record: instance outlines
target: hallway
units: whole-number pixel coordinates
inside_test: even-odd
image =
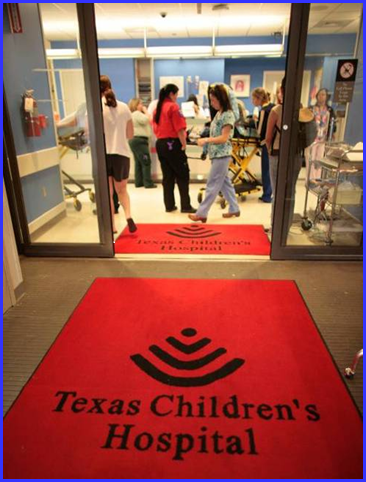
[[[25,281],[25,294],[15,307],[9,310],[4,316],[4,414],[6,413],[52,344],[95,278],[100,277],[147,278],[234,279],[295,280],[314,319],[340,371],[350,364],[354,355],[362,346],[362,264],[357,262],[281,262],[267,261],[225,262],[133,261],[86,259],[48,259],[22,258],[21,266]],[[346,382],[360,411],[362,411],[362,395],[363,366],[361,362],[356,377],[351,381]],[[250,308],[243,306],[243,319],[251,315]]]

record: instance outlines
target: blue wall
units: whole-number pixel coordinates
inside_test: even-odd
[[[17,156],[57,146],[54,129],[52,106],[50,99],[50,91],[47,72],[33,72],[35,68],[47,68],[46,64],[43,40],[37,4],[20,3],[19,5],[23,28],[23,34],[14,34],[10,33],[7,10],[4,4],[3,11],[3,60],[5,68],[3,74],[5,89]],[[28,223],[32,221],[62,202],[63,198],[59,167],[55,166],[24,177],[21,179]],[[50,102],[38,102],[39,112],[48,116],[49,127],[43,131],[41,137],[28,138],[25,136],[21,97],[25,89],[34,89],[34,95],[37,100],[46,100]],[[43,196],[43,188],[47,189],[47,197]]]
[[[114,90],[118,99],[127,103],[131,98],[136,97],[135,78],[134,59],[100,59],[100,73],[109,76]]]
[[[154,66],[155,96],[157,99],[160,88],[159,78],[162,76],[184,76],[185,84],[184,98],[179,98],[178,101],[185,101],[190,93],[197,93],[197,89],[191,84],[187,84],[187,76],[191,76],[193,81],[195,76],[199,76],[200,80],[209,81],[210,83],[217,82],[222,82],[224,78],[225,64],[224,59],[198,59],[190,60],[185,59],[181,60],[155,60]]]
[[[159,90],[159,76],[180,75],[185,77],[199,75],[201,80],[224,82],[230,85],[230,76],[237,74],[249,74],[251,78],[250,90],[262,86],[264,71],[269,70],[285,70],[286,58],[240,58],[242,59],[176,60],[158,60],[154,61],[155,79],[155,96]],[[341,35],[309,35],[306,51],[308,55],[315,54],[331,54],[340,53],[352,56],[356,38],[355,34],[345,34]],[[314,71],[323,65],[326,59],[323,72],[325,85],[331,92],[334,88],[334,71],[338,58],[310,56],[305,59],[305,69]],[[149,40],[148,44],[152,46],[163,45],[210,45],[211,39],[204,38],[190,39],[159,39]],[[237,38],[217,38],[217,45],[234,44],[279,43],[272,37],[249,37]],[[250,97],[242,98],[250,112],[253,108]],[[222,65],[224,61],[224,75],[222,76]],[[113,47],[113,43],[102,46]],[[187,91],[187,82],[185,87]]]
[[[9,22],[6,5],[3,6],[3,62],[4,68],[3,77],[16,149],[18,155],[19,155],[57,146],[54,132],[52,107],[50,100],[50,91],[47,73],[43,72],[34,72],[33,69],[47,67],[45,57],[42,34],[40,26],[37,4],[20,3],[19,5],[23,28],[23,34],[11,34],[9,26]],[[23,119],[21,97],[26,89],[34,89],[34,96],[37,100],[42,99],[50,102],[38,102],[39,113],[48,115],[49,127],[42,131],[42,137],[26,138]]]
[[[333,53],[341,55],[353,51],[356,38],[356,34],[333,34],[329,35],[309,35],[307,42],[307,54],[317,54],[322,53],[326,54]],[[147,44],[151,46],[208,45],[212,45],[212,38],[196,37],[198,38],[170,38],[148,39]],[[251,37],[216,37],[216,45],[241,44],[274,44],[282,43],[277,39],[272,36],[255,36]],[[115,40],[99,40],[97,45],[101,48],[132,47],[143,47],[143,39],[117,39]],[[55,41],[51,44],[53,48],[76,48],[77,44],[73,41]],[[286,47],[288,37],[285,37],[285,47]]]
[[[199,76],[201,80],[230,83],[230,76],[237,74],[251,74],[251,90],[256,87],[262,86],[263,80],[263,71],[268,70],[285,70],[285,58],[245,58],[237,59],[154,60],[154,73],[155,97],[157,97],[160,85],[159,76],[185,76],[185,99],[191,93],[197,93],[197,89],[191,84],[187,84],[186,80],[187,76]],[[135,95],[135,78],[133,64],[117,64],[121,60],[113,59],[101,59],[101,72],[110,76],[115,90],[118,97],[126,102]],[[307,43],[307,54],[329,54],[352,55],[356,38],[355,34],[347,34],[335,35],[309,35]],[[148,39],[148,46],[208,45],[212,44],[211,38],[174,38],[172,39]],[[216,45],[239,44],[257,44],[280,43],[273,36],[263,37],[217,37]],[[102,40],[97,43],[100,48],[134,47],[143,47],[143,39],[129,40]],[[332,80],[337,59],[326,58],[327,62],[324,66],[324,85],[332,92],[335,84]],[[305,69],[314,71],[318,68],[323,66],[324,57],[307,57],[305,63]],[[76,48],[76,42],[52,42],[52,48]],[[250,97],[243,99],[248,109],[252,111],[253,107]],[[121,59],[124,63],[127,59]],[[285,48],[287,44],[286,37]]]
[[[132,98],[136,96],[135,80],[134,59],[100,59],[100,73],[103,75],[107,75],[111,78],[112,86],[118,99],[127,103]],[[66,59],[64,60],[54,60],[54,69],[82,69],[82,61],[78,59]],[[59,72],[55,73],[57,92],[59,100],[62,100],[61,86]],[[61,119],[64,116],[63,103],[59,102]]]
[[[306,52],[308,54],[325,54],[342,55],[354,52],[355,43],[357,38],[356,34],[331,34],[329,35],[309,35],[307,39]]]
[[[60,171],[59,166],[55,166],[21,178],[22,189],[25,202],[25,206],[27,217],[29,223],[41,216],[43,214],[59,204],[63,201],[60,178]],[[47,196],[44,196],[44,187],[47,192]]]
[[[242,74],[246,74],[250,75],[250,91],[257,87],[263,86],[263,79],[264,71],[271,71],[281,70],[285,71],[286,63],[286,58],[249,58],[247,59],[226,59],[225,64],[225,83],[230,84],[230,79],[231,75]],[[250,111],[252,111],[254,106],[251,101],[251,96],[243,98],[242,99],[245,103],[246,108]]]

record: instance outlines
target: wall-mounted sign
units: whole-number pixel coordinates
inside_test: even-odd
[[[18,3],[7,3],[7,7],[11,32],[12,33],[23,33],[23,31],[20,14],[19,5]]]
[[[334,102],[341,103],[347,103],[352,101],[355,81],[357,72],[358,59],[342,59],[338,61],[335,87]]]

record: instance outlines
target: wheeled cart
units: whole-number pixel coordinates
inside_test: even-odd
[[[333,143],[326,146],[324,159],[320,160],[310,159],[307,173],[305,202],[302,225],[302,229],[307,231],[315,227],[321,222],[326,225],[324,241],[329,245],[333,244],[335,229],[335,221],[342,218],[347,220],[351,223],[358,223],[362,231],[362,220],[354,214],[356,206],[362,206],[363,200],[362,180],[363,174],[363,148],[353,147],[339,143]],[[316,196],[316,207],[312,219],[310,219],[308,206],[309,200],[309,194]],[[311,178],[310,173],[315,171],[320,173],[320,178]],[[343,231],[347,233],[347,226]]]
[[[66,136],[59,135],[58,139],[60,148],[60,159],[62,159],[69,150],[75,151],[77,158],[79,152],[86,148],[87,144],[84,137],[84,130],[79,129]],[[62,174],[67,178],[71,185],[75,185],[78,189],[74,190],[64,184],[65,199],[73,199],[73,203],[76,211],[79,211],[83,208],[78,196],[85,192],[88,192],[90,201],[95,204],[95,194],[92,189],[86,187],[62,169]]]

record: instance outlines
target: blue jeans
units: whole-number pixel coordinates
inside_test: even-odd
[[[262,179],[263,189],[263,193],[262,197],[263,201],[271,201],[272,193],[272,191],[270,175],[269,156],[267,148],[264,144],[262,147],[261,166]]]
[[[270,175],[272,190],[273,196],[271,210],[271,226],[273,226],[274,210],[274,206],[276,191],[277,178],[278,170],[278,165],[279,157],[270,155],[269,158]]]
[[[226,157],[224,158],[215,158],[211,160],[212,164],[206,187],[205,196],[196,213],[197,216],[204,217],[206,218],[209,211],[220,191],[222,193],[229,204],[229,212],[239,212],[239,206],[236,199],[235,190],[228,175],[228,169],[231,161],[231,157]]]

